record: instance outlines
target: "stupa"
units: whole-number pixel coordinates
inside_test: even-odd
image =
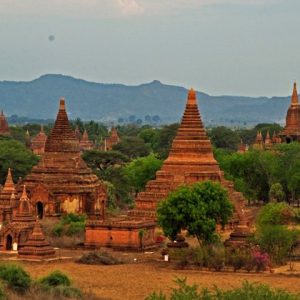
[[[88,134],[86,130],[85,129],[79,144],[80,148],[80,151],[84,151],[93,149],[94,145],[93,144],[89,139],[89,138]]]
[[[114,127],[112,127],[109,137],[105,138],[104,143],[104,151],[108,151],[112,150],[113,146],[114,145],[118,143],[119,143],[120,139],[116,128]]]
[[[263,137],[261,131],[258,131],[257,134],[255,141],[253,145],[253,148],[256,150],[263,150],[264,148],[264,142]]]
[[[286,119],[286,124],[284,129],[279,135],[284,142],[289,143],[295,141],[300,141],[300,106],[298,96],[296,83],[294,83],[293,91],[289,108],[287,112]]]
[[[273,144],[272,139],[270,137],[269,131],[267,131],[267,132],[264,144],[265,149],[268,150],[272,148]]]
[[[245,208],[245,200],[241,193],[234,190],[233,183],[225,179],[223,173],[213,155],[211,143],[207,136],[199,113],[195,91],[192,88],[189,92],[185,110],[180,126],[175,137],[168,157],[164,162],[161,168],[156,174],[156,178],[148,182],[144,191],[138,194],[135,203],[135,209],[129,211],[127,219],[121,220],[108,220],[96,223],[93,221],[88,223],[86,227],[86,245],[103,246],[113,245],[116,239],[116,246],[127,248],[129,243],[133,247],[132,240],[137,240],[136,236],[130,228],[128,224],[135,225],[137,229],[142,227],[142,222],[149,223],[149,247],[153,233],[152,222],[156,223],[156,212],[157,204],[165,198],[172,191],[184,184],[192,184],[196,182],[208,180],[217,181],[221,183],[228,191],[229,196],[235,208],[235,215],[232,221],[239,224],[234,231],[239,238],[242,235],[246,236],[249,231],[248,226],[248,219],[247,212]]]
[[[3,110],[1,110],[0,117],[0,135],[4,135],[5,136],[10,135],[10,132],[8,123],[5,116],[3,112]]]
[[[40,218],[47,217],[57,217],[64,213],[85,213],[91,215],[100,214],[106,199],[106,189],[104,185],[81,158],[79,143],[69,123],[65,107],[65,101],[62,97],[60,101],[59,110],[53,129],[47,139],[45,146],[45,151],[40,160],[37,166],[33,167],[32,171],[24,180],[30,194],[31,202]]]
[[[214,157],[210,140],[207,136],[199,113],[195,91],[191,89],[188,94],[188,97],[183,117],[176,136],[173,141],[171,149],[168,157],[164,162],[161,169],[156,174],[156,179],[148,182],[144,191],[138,194],[135,204],[135,209],[129,213],[131,216],[156,219],[156,213],[157,203],[166,197],[172,191],[184,184],[190,184],[201,181],[210,180],[220,182],[228,191],[230,197],[236,209],[236,220],[241,219],[240,208],[244,206],[244,199],[241,193],[234,190],[232,182],[225,180],[223,173],[220,169],[218,164]]]
[[[41,126],[41,130],[40,131],[31,141],[31,147],[30,147],[34,154],[35,153],[37,155],[41,155],[45,152],[45,148],[47,137],[47,135],[45,134],[43,126]]]
[[[53,258],[55,257],[55,252],[54,248],[50,247],[49,243],[46,240],[38,219],[37,219],[34,225],[33,229],[24,245],[18,252],[18,256],[23,259],[30,260],[43,260]]]

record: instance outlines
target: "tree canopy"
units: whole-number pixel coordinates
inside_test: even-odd
[[[180,187],[175,191],[169,194],[166,200],[160,202],[157,209],[158,224],[162,227],[165,235],[174,240],[177,234],[182,230],[187,230],[190,235],[196,236],[199,242],[209,242],[214,238],[216,226],[218,222],[223,226],[227,223],[233,212],[233,207],[230,201],[229,201],[227,192],[218,182],[205,181],[196,183],[190,186],[184,186]]]

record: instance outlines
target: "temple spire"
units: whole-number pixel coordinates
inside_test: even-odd
[[[15,187],[12,177],[11,170],[9,167],[6,180],[4,186],[3,191],[7,192],[11,192],[11,193],[15,192]]]
[[[63,97],[61,97],[60,101],[59,110],[65,110],[65,98]]]
[[[293,93],[292,92],[291,105],[294,106],[298,106],[299,104],[297,89],[296,82],[294,82]]]
[[[187,105],[188,104],[194,105],[197,104],[196,93],[194,89],[192,88],[191,88],[188,93]]]

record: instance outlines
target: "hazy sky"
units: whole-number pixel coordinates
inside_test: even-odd
[[[291,93],[292,84],[295,79],[300,83],[300,0],[0,0],[0,80],[31,80],[45,73],[59,73],[98,82],[113,83],[137,84],[157,79],[166,83],[196,88],[209,94],[258,95],[286,95]],[[56,38],[51,41],[48,37],[52,35]]]

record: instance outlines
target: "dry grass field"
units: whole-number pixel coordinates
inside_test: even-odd
[[[65,256],[72,254],[73,258],[54,262],[35,263],[23,262],[24,268],[35,278],[46,274],[54,270],[60,270],[67,273],[73,280],[76,286],[77,286],[87,293],[91,293],[95,295],[95,299],[130,299],[134,300],[144,299],[150,292],[161,290],[167,292],[174,286],[173,280],[177,277],[187,277],[188,283],[195,283],[202,287],[212,287],[216,285],[221,288],[228,289],[228,288],[240,286],[245,279],[251,282],[258,282],[271,285],[273,287],[286,289],[292,292],[300,292],[300,263],[294,265],[295,270],[291,276],[287,272],[290,267],[286,266],[277,269],[275,274],[267,273],[258,274],[254,273],[210,272],[191,270],[175,270],[171,268],[169,264],[160,260],[159,253],[113,253],[122,259],[127,263],[120,265],[109,266],[95,265],[84,265],[75,263],[75,259],[81,255],[82,251],[74,251],[70,252],[64,251],[60,255]]]

